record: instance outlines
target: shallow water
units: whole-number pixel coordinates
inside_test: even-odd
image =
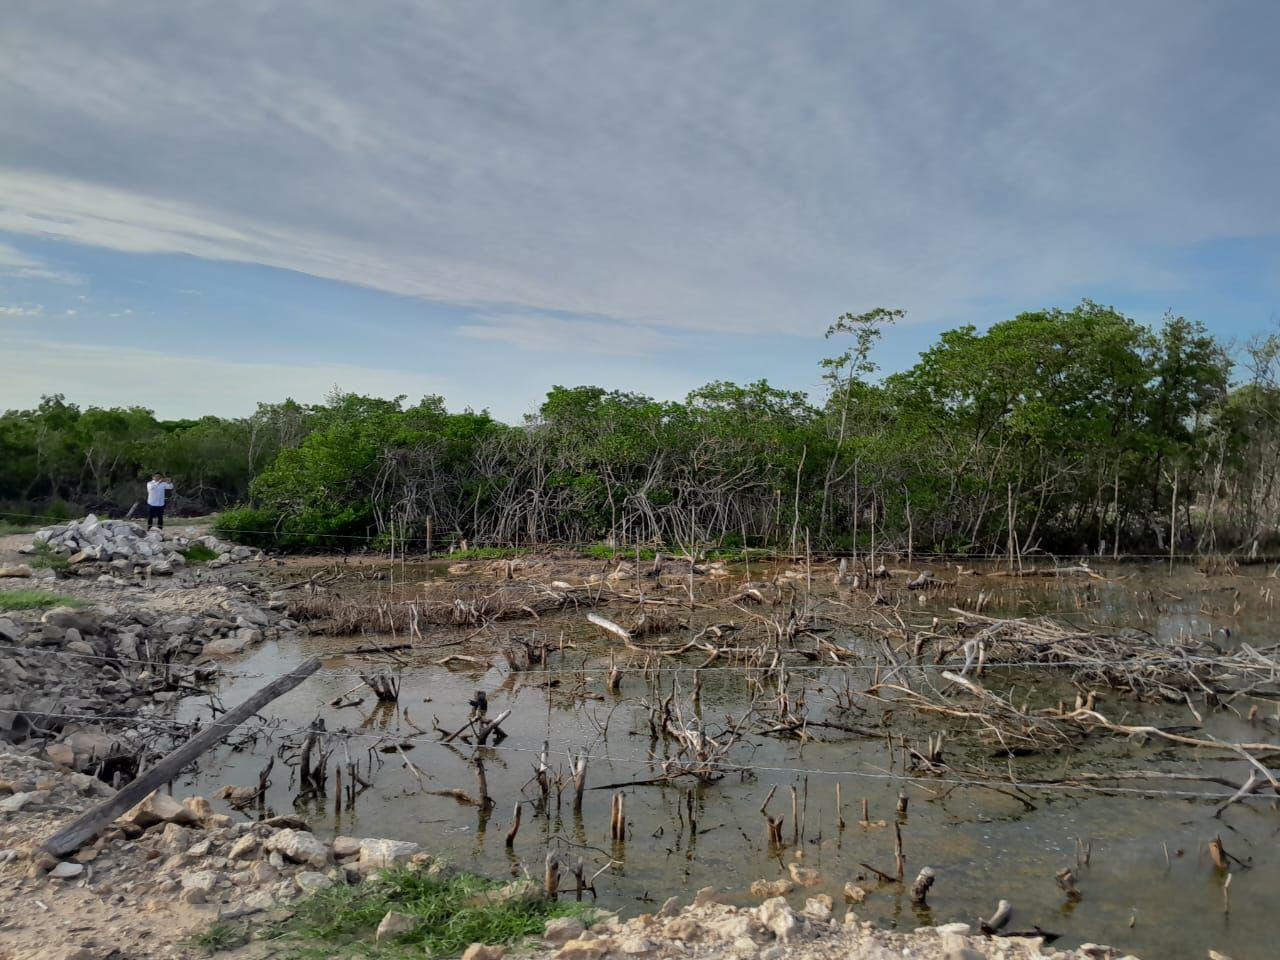
[[[513,851],[502,842],[516,798],[534,796],[530,782],[544,740],[551,741],[553,768],[564,763],[565,751],[590,748],[588,787],[650,778],[647,712],[638,702],[652,693],[637,669],[627,672],[620,695],[604,695],[609,647],[580,610],[529,623],[496,625],[473,645],[419,654],[403,677],[398,711],[327,706],[360,680],[340,656],[326,658],[324,670],[272,705],[265,716],[292,730],[321,715],[330,730],[349,729],[352,756],[370,749],[383,734],[417,740],[408,755],[427,777],[426,790],[457,788],[476,793],[470,746],[441,745],[411,726],[457,728],[466,720],[466,701],[477,688],[489,692],[490,715],[511,708],[507,741],[481,751],[496,809],[487,817],[454,799],[425,792],[397,755],[379,753],[376,786],[359,797],[353,809],[336,810],[334,796],[297,807],[319,832],[409,839],[481,873],[540,876],[547,844],[585,858],[589,874],[613,857],[617,864],[596,881],[601,904],[628,913],[649,912],[670,895],[686,899],[708,884],[745,903],[751,880],[780,878],[798,850],[824,880],[789,899],[828,892],[839,905],[844,883],[860,875],[868,896],[858,916],[905,928],[989,916],[1001,897],[1014,903],[1011,931],[1040,927],[1063,935],[1061,943],[1106,942],[1148,958],[1204,957],[1211,947],[1238,959],[1273,957],[1280,923],[1272,906],[1280,895],[1279,813],[1273,800],[1236,804],[1217,821],[1213,803],[1178,797],[1028,789],[1036,809],[983,787],[904,780],[884,739],[852,739],[827,730],[832,742],[799,742],[756,735],[733,755],[753,768],[701,787],[690,782],[625,787],[628,836],[622,845],[609,841],[610,789],[588,790],[581,817],[572,815],[571,786],[546,818],[526,815]],[[1273,643],[1270,588],[1280,586],[1257,569],[1232,578],[1205,578],[1186,568],[1122,566],[1102,572],[1128,578],[1114,582],[975,579],[992,599],[987,614],[1017,616],[1048,613],[1082,623],[1140,626],[1166,638],[1188,632],[1230,643]],[[1217,770],[1242,780],[1244,762],[1197,755],[1193,750],[1095,737],[1082,752],[1019,759],[1020,776],[1048,776],[1083,769]],[[496,639],[534,629],[577,646],[551,662],[552,673],[510,674],[500,655],[489,669],[450,669],[426,663],[447,653],[492,650]],[[318,638],[265,646],[233,664],[219,696],[229,705],[312,654],[333,654],[367,640]],[[261,743],[250,749],[218,748],[184,787],[206,795],[222,784],[254,784],[271,747]],[[938,874],[926,908],[915,908],[899,884],[881,884],[859,864],[894,872],[894,803],[904,788],[911,801],[901,824],[908,882],[927,864]],[[700,712],[709,725],[745,708],[746,686],[740,670],[704,669]],[[1036,702],[1075,698],[1073,689],[1049,671],[992,670],[983,681],[995,689],[1009,683]],[[1228,712],[1205,713],[1204,733],[1228,739],[1277,740],[1276,707],[1265,703],[1256,726]],[[1186,706],[1137,704],[1111,694],[1099,706],[1115,720],[1186,724],[1194,720]],[[1250,865],[1233,871],[1229,913],[1224,912],[1223,876],[1209,861],[1206,844],[1219,833],[1230,852]],[[989,744],[958,738],[947,746],[948,762],[1000,767]],[[1083,899],[1070,904],[1054,881],[1055,871],[1077,863],[1077,840],[1090,845],[1089,864],[1076,870]],[[266,804],[274,812],[293,811],[296,786],[278,758]],[[769,810],[786,816],[782,850],[767,845],[759,806],[772,785],[779,788]],[[909,611],[916,625],[946,614],[960,595],[948,590]],[[795,786],[803,803],[804,839],[794,847],[789,789]],[[1190,781],[1157,785],[1197,793],[1222,793],[1219,785]],[[842,784],[846,828],[836,829],[835,783]],[[589,700],[573,694],[575,672],[585,664]],[[677,674],[687,716],[690,673]],[[859,826],[864,797],[872,819],[889,826]],[[690,791],[698,833],[690,835],[686,812]],[[937,728],[912,721],[912,741]],[[845,672],[827,671],[833,689]],[[853,671],[852,687],[870,681]],[[664,671],[664,696],[674,674]],[[339,746],[329,772],[344,758]]]

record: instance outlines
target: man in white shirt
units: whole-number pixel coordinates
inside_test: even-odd
[[[157,523],[160,530],[164,528],[164,512],[166,501],[166,492],[175,489],[171,479],[156,473],[147,484],[147,530],[151,529],[153,522]]]

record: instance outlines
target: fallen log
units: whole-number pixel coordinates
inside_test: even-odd
[[[47,852],[60,858],[79,849],[121,814],[130,809],[156,789],[178,775],[182,769],[225,738],[237,727],[275,699],[297,686],[320,667],[320,659],[312,658],[290,672],[269,683],[240,705],[209,724],[199,733],[168,755],[144,774],[124,787],[111,798],[96,806],[48,838],[42,845]]]

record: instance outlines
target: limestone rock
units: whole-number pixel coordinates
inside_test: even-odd
[[[247,834],[235,840],[227,854],[229,860],[245,860],[253,858],[257,850],[259,840],[252,834]]]
[[[821,894],[807,899],[803,912],[805,917],[820,922],[827,922],[832,919],[833,903],[831,896],[825,894]]]
[[[362,839],[360,845],[358,867],[361,872],[369,872],[382,869],[388,869],[398,864],[408,862],[420,849],[418,844],[412,842],[383,839]]]
[[[84,873],[85,869],[84,864],[68,861],[59,862],[48,874],[51,878],[67,880],[76,878],[80,876]]]
[[[33,572],[31,566],[24,564],[19,564],[10,566],[0,566],[0,578],[30,578]]]
[[[294,882],[301,893],[308,894],[333,886],[334,882],[330,877],[322,873],[311,871],[303,871],[294,876]]]
[[[561,945],[580,936],[584,929],[582,921],[572,917],[557,917],[547,920],[542,937],[549,942],[557,945]]]
[[[867,894],[866,890],[854,882],[850,881],[845,883],[843,890],[844,899],[848,902],[853,903],[861,903],[865,901]]]
[[[117,822],[128,823],[141,828],[145,828],[161,822],[187,825],[195,823],[197,818],[189,809],[169,795],[156,790],[150,794],[119,818]]]
[[[390,910],[381,920],[376,930],[375,941],[380,942],[386,939],[391,939],[410,932],[416,925],[417,921],[409,915]]]
[[[328,865],[330,857],[328,847],[311,833],[301,830],[289,828],[278,831],[266,840],[264,846],[268,851],[275,852],[292,861],[300,863],[306,863],[318,868],[323,868]]]
[[[357,838],[342,836],[338,836],[334,838],[332,846],[334,856],[338,859],[344,859],[359,854],[361,847],[362,841]]]
[[[780,940],[786,941],[793,936],[799,925],[798,919],[785,899],[781,897],[775,897],[765,901],[755,911],[755,916],[764,927],[770,931]]]
[[[463,952],[461,960],[501,960],[505,955],[505,949],[501,946],[473,943]]]
[[[211,893],[217,885],[220,876],[214,871],[210,870],[201,870],[187,872],[179,878],[182,890],[198,890],[206,894]]]
[[[752,895],[763,899],[784,896],[794,889],[792,882],[784,878],[772,881],[762,879],[754,881],[750,886],[749,890]]]

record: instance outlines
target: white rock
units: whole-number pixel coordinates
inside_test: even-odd
[[[385,939],[393,938],[409,932],[416,926],[416,920],[411,916],[394,911],[389,911],[381,920],[376,930],[375,941],[380,942]]]
[[[198,890],[206,894],[212,892],[215,888],[220,876],[214,871],[208,870],[186,872],[179,878],[182,890]]]
[[[330,877],[322,873],[311,871],[301,871],[294,878],[295,884],[302,893],[310,893],[333,886],[334,882]]]
[[[755,909],[754,913],[759,922],[779,939],[784,941],[790,938],[798,928],[799,922],[796,916],[785,899],[781,897],[775,897],[765,901]]]
[[[330,857],[328,847],[310,832],[293,829],[283,829],[274,834],[265,841],[264,846],[268,851],[279,853],[284,857],[295,862],[306,863],[318,868],[322,868],[328,865]]]
[[[361,872],[390,868],[398,864],[408,862],[412,856],[420,850],[418,843],[385,839],[361,839],[358,867]]]
[[[571,917],[555,917],[546,921],[542,938],[553,944],[560,945],[570,940],[576,939],[582,934],[584,927],[581,920]]]
[[[64,861],[59,863],[50,871],[49,876],[58,879],[72,879],[78,877],[84,873],[85,868],[83,864],[69,861]]]
[[[251,859],[255,854],[258,844],[257,838],[251,834],[247,834],[234,841],[227,855],[230,860],[242,860]]]

